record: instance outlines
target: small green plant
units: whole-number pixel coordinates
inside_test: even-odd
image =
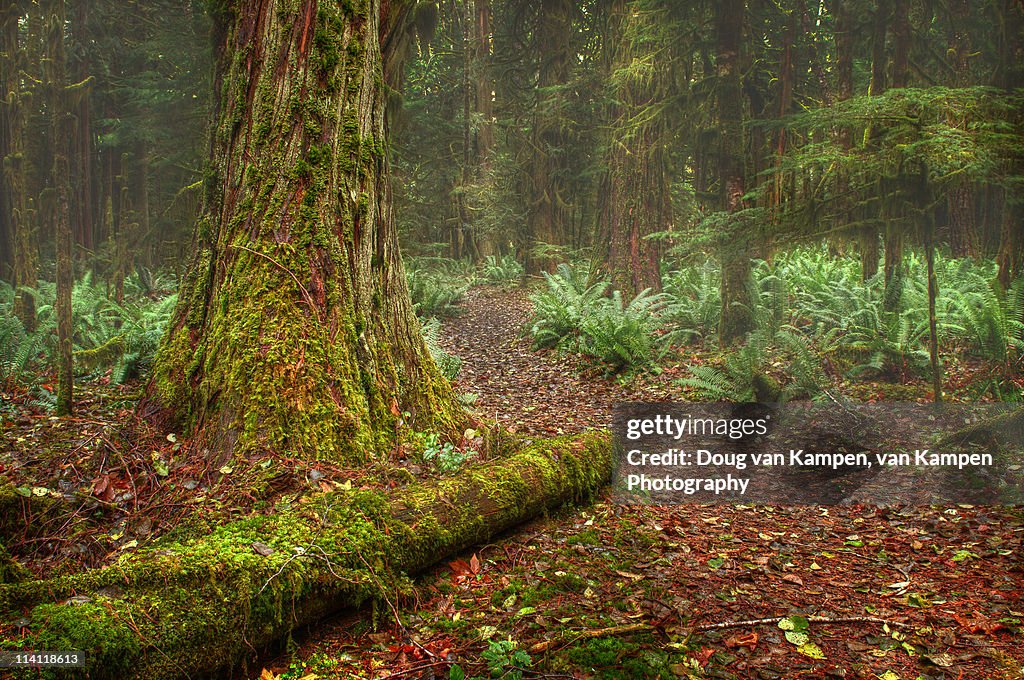
[[[663,304],[664,297],[644,290],[626,304],[619,291],[613,291],[611,298],[603,298],[583,317],[581,325],[582,351],[604,365],[613,373],[649,365],[661,356],[664,343],[654,335],[660,324],[657,313]]]
[[[435,433],[417,433],[417,447],[421,452],[422,460],[435,466],[438,471],[447,474],[457,471],[472,456],[472,452],[463,451],[458,449],[449,442],[441,442],[440,437]]]
[[[729,353],[726,357],[722,368],[704,365],[691,366],[691,377],[680,380],[680,384],[693,388],[699,398],[709,400],[775,402],[798,398],[816,397],[821,394],[827,381],[818,358],[806,339],[792,328],[784,327],[774,334],[766,330],[758,330],[749,336],[745,345]],[[789,377],[783,384],[775,374]]]
[[[529,668],[532,663],[532,659],[526,651],[519,648],[513,640],[490,640],[487,648],[481,653],[481,657],[487,664],[491,678],[507,678],[511,680],[521,680],[523,676],[523,671]]]
[[[456,313],[458,304],[469,286],[460,281],[452,279],[442,273],[423,270],[407,269],[407,275],[410,295],[415,311],[420,317],[427,316],[441,318],[452,316]]]

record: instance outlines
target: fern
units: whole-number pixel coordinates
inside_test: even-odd
[[[547,348],[578,349],[584,318],[592,312],[608,287],[608,282],[599,282],[588,286],[582,275],[564,263],[559,265],[555,274],[544,273],[547,289],[530,297],[534,306],[530,329],[535,348]]]
[[[665,296],[644,290],[626,304],[620,291],[614,291],[610,299],[604,298],[594,305],[589,313],[583,315],[581,325],[582,351],[604,365],[613,373],[648,365],[660,358],[665,342],[654,337],[659,324],[657,312],[664,304]]]
[[[691,366],[690,377],[680,379],[679,384],[692,388],[698,398],[714,401],[759,402],[778,402],[801,398],[816,398],[822,394],[827,384],[827,380],[818,357],[806,339],[793,327],[784,327],[773,333],[766,329],[756,331],[748,336],[746,344],[726,355],[722,368],[710,366]],[[786,380],[780,383],[771,373],[783,374]]]
[[[515,258],[508,256],[502,256],[498,257],[493,255],[486,257],[481,271],[484,279],[490,283],[497,284],[505,284],[517,282],[521,279],[524,273],[523,267]]]
[[[458,305],[470,285],[441,270],[407,268],[407,276],[410,296],[416,315],[442,318],[451,316],[456,313]]]
[[[427,348],[442,374],[449,380],[454,380],[460,371],[462,363],[460,358],[445,351],[440,345],[439,339],[440,335],[440,323],[437,319],[431,318],[422,323],[421,330]]]

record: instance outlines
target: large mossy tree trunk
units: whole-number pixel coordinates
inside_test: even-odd
[[[296,457],[357,461],[391,446],[400,419],[418,428],[451,432],[463,419],[451,390],[428,355],[411,308],[393,224],[386,145],[385,104],[388,77],[398,73],[389,50],[408,41],[397,38],[410,4],[378,0],[356,3],[227,0],[215,5],[215,37],[217,113],[211,143],[211,161],[205,181],[205,206],[195,234],[195,258],[184,281],[175,318],[159,352],[142,412],[189,429],[216,454],[285,450]]]

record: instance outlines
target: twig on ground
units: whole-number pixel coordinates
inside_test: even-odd
[[[648,623],[637,623],[626,625],[582,631],[557,638],[540,641],[529,648],[531,653],[543,653],[558,645],[601,637],[616,636],[656,631],[657,627]],[[811,623],[830,624],[875,623],[904,628],[910,624],[897,621],[867,616],[836,617],[810,616],[806,619]],[[694,631],[698,632],[770,624],[776,624],[788,617],[773,617],[767,618],[720,622],[697,626]]]
[[[654,627],[646,623],[636,623],[619,626],[581,631],[559,638],[548,639],[534,644],[529,649],[530,653],[542,653],[561,643],[566,643],[596,638],[654,631]]]
[[[875,617],[865,616],[839,617],[807,616],[807,621],[811,623],[836,624],[861,623],[873,623],[886,624],[897,627],[908,627],[907,623]],[[767,618],[723,622],[698,626],[695,630],[703,632],[713,630],[768,624],[776,624],[789,617],[771,617]]]

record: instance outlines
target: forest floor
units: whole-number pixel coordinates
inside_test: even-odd
[[[1023,678],[1024,674],[1024,521],[1020,511],[985,507],[749,506],[737,505],[623,506],[604,496],[588,507],[563,510],[423,574],[413,588],[374,612],[350,613],[290,639],[285,655],[267,660],[263,678],[460,678],[456,665],[469,677],[546,678],[877,678],[881,680]],[[256,512],[268,512],[338,486],[395,486],[409,480],[390,471],[410,467],[415,477],[432,473],[408,462],[403,447],[374,469],[355,471],[278,459],[202,463],[174,433],[155,432],[132,416],[138,388],[115,387],[102,379],[81,385],[75,418],[52,418],[36,391],[0,392],[0,477],[33,501],[31,517],[0,516],[3,525],[25,522],[5,547],[36,575],[100,566],[160,535],[195,536],[214,524]],[[444,324],[442,343],[463,362],[456,385],[479,415],[524,438],[565,434],[608,425],[615,402],[682,400],[690,395],[676,384],[690,364],[721,361],[718,350],[689,350],[662,363],[660,370],[626,379],[611,377],[573,357],[533,351],[522,332],[531,308],[522,289],[482,287],[469,290],[458,315]],[[926,384],[846,383],[836,375],[837,389],[858,399],[926,399]],[[0,621],[0,638],[15,632]]]
[[[417,581],[414,595],[403,598],[375,631],[365,617],[347,615],[312,631],[289,653],[268,666],[270,677],[449,678],[451,664],[458,664],[467,676],[525,678],[877,678],[883,680],[1024,678],[1024,520],[1018,511],[976,507],[804,507],[683,505],[671,507],[621,506],[604,497],[590,506],[533,522],[498,541],[432,570]],[[627,381],[610,379],[575,358],[533,351],[523,331],[531,310],[526,291],[481,286],[468,292],[460,314],[444,324],[442,345],[463,361],[456,385],[462,393],[475,395],[475,412],[523,436],[550,436],[609,426],[615,402],[686,399],[675,379],[685,376],[687,363],[715,361],[715,353],[697,352]],[[858,383],[845,390],[862,397],[926,398],[927,386]],[[528,655],[512,658],[509,640]]]

